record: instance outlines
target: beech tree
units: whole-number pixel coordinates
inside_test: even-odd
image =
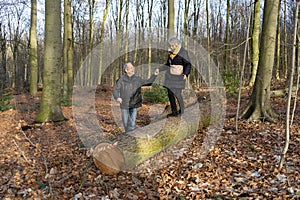
[[[270,86],[271,82],[274,59],[276,39],[277,20],[279,0],[265,0],[264,7],[263,17],[262,34],[260,50],[260,55],[257,74],[254,85],[254,88],[249,101],[246,107],[241,116],[243,118],[251,120],[261,120],[274,121],[274,117],[277,116],[271,107],[270,98]]]
[[[259,59],[259,46],[260,22],[260,0],[255,0],[254,11],[252,35],[251,44],[252,44],[251,53],[251,60],[252,70],[251,77],[249,82],[249,86],[253,86],[254,84],[257,72],[258,63]]]
[[[64,66],[63,75],[63,97],[66,102],[69,103],[69,97],[70,97],[72,93],[73,81],[73,61],[74,57],[73,54],[74,49],[73,36],[72,21],[71,4],[71,0],[64,0],[64,25],[63,52],[63,63],[64,61],[63,68]]]
[[[174,4],[174,0],[168,0],[168,36],[169,38],[173,36],[174,36],[174,23],[175,17]]]
[[[46,0],[45,3],[45,53],[44,58],[43,89],[41,103],[39,111],[36,120],[37,122],[54,121],[60,121],[65,119],[62,112],[61,107],[61,77],[62,71],[61,67],[62,63],[62,46],[61,25],[62,27],[61,18],[61,4],[60,0]]]
[[[225,70],[228,69],[229,60],[230,58],[230,51],[229,47],[230,39],[229,40],[230,34],[230,11],[231,13],[230,4],[230,0],[227,0],[226,18],[226,26],[224,46],[225,46],[224,60],[225,64]]]
[[[2,25],[0,22],[0,47],[1,51],[0,56],[0,98],[2,98],[4,91],[7,87],[7,74],[6,57],[6,50],[5,52],[6,46],[6,36],[3,30]]]
[[[31,0],[31,13],[30,32],[30,94],[32,95],[36,94],[37,90],[38,74],[38,62],[37,43],[37,0]]]
[[[111,0],[106,0],[106,2],[103,14],[101,26],[101,30],[100,39],[99,43],[102,43],[104,41],[105,27],[105,23],[107,19],[108,15],[109,7],[110,9]],[[103,69],[102,63],[103,63],[102,59],[100,59],[99,64],[99,72],[102,73],[102,67]],[[98,77],[98,83],[100,84],[102,80],[102,78],[101,73]],[[100,47],[100,51],[99,56],[102,57],[103,50],[101,45]]]

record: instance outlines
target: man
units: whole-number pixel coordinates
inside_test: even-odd
[[[161,71],[166,71],[164,85],[168,91],[168,96],[171,108],[171,113],[166,116],[169,117],[174,117],[184,113],[184,104],[182,96],[182,91],[185,87],[186,80],[189,74],[191,69],[191,65],[188,53],[181,45],[181,41],[175,37],[173,37],[168,40],[169,46],[169,50],[170,54],[168,56],[167,63],[164,65],[156,69],[156,73],[159,73]],[[176,99],[178,100],[180,109],[177,109]]]
[[[123,70],[125,73],[118,81],[113,91],[113,95],[114,99],[120,103],[121,113],[122,117],[122,121],[126,132],[134,130],[136,126],[137,109],[142,106],[141,86],[151,84],[156,78],[159,72],[155,72],[148,80],[143,79],[135,74],[135,68],[132,63],[128,62],[123,66]]]

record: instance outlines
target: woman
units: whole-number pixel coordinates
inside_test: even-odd
[[[185,87],[186,80],[189,74],[191,69],[191,65],[187,50],[184,49],[181,45],[181,41],[175,37],[173,37],[168,40],[169,46],[169,53],[166,65],[160,66],[157,70],[156,68],[156,73],[159,73],[161,71],[166,71],[164,85],[168,91],[168,96],[171,108],[171,113],[166,116],[169,117],[174,117],[184,113],[184,102],[182,96],[182,91]],[[178,111],[177,109],[176,98],[179,103],[180,108]]]

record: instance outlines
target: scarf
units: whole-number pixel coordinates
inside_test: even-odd
[[[181,48],[181,45],[178,45],[172,53],[170,54],[170,58],[173,59],[175,59],[173,58],[177,55]]]

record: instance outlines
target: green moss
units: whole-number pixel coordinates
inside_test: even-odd
[[[127,145],[123,143],[122,151],[124,155],[126,163],[126,168],[128,169],[132,168],[153,156],[165,149],[179,142],[185,138],[189,135],[197,130],[197,123],[181,121],[180,125],[175,126],[173,122],[166,125],[163,129],[151,138],[138,138],[136,142],[131,145]]]

